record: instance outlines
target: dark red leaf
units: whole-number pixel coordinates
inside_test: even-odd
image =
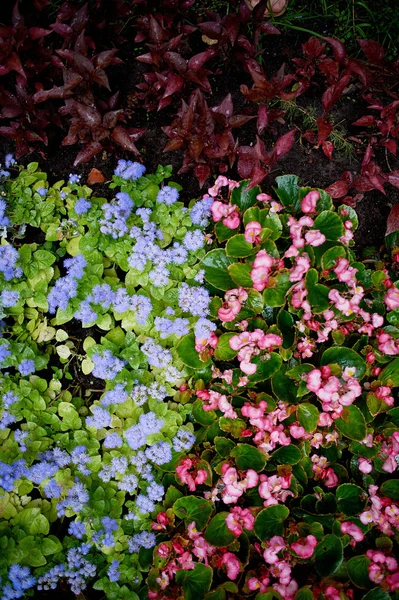
[[[64,23],[57,23],[51,24],[50,27],[53,31],[62,37],[66,38],[68,36],[72,33],[72,28],[68,25]]]
[[[358,42],[364,53],[366,57],[371,63],[375,64],[379,64],[383,61],[385,54],[383,47],[377,42],[372,40],[358,39]]]
[[[102,69],[103,69],[112,64],[114,65],[123,63],[123,61],[115,56],[117,49],[113,49],[111,50],[103,51],[95,56],[94,61],[96,67]]]
[[[164,99],[174,94],[182,89],[184,83],[182,78],[178,75],[174,73],[169,73],[165,90],[163,97]]]
[[[347,56],[346,50],[344,44],[338,40],[334,38],[328,37],[324,37],[324,38],[333,48],[333,54],[335,59],[339,64],[343,64],[344,63]]]
[[[147,53],[136,57],[136,60],[147,64],[153,64],[154,60],[153,62],[152,54],[151,53]]]
[[[175,52],[164,52],[164,58],[173,68],[177,73],[182,74],[186,72],[188,67],[187,64],[187,60],[185,59],[179,54]]]
[[[211,173],[210,167],[208,165],[200,164],[195,167],[194,172],[195,176],[199,182],[200,187],[202,188],[205,182],[210,175]]]
[[[353,59],[349,59],[346,64],[346,68],[351,72],[356,74],[359,78],[363,85],[367,85],[368,79],[367,71],[359,61]]]
[[[372,115],[365,115],[356,121],[352,123],[352,125],[359,126],[372,126],[376,124],[376,120],[374,116]]]
[[[322,103],[324,110],[328,113],[335,104],[341,97],[344,90],[352,77],[348,74],[342,77],[338,83],[331,86],[325,91],[322,97]]]
[[[268,109],[267,105],[263,104],[262,103],[259,107],[258,111],[257,122],[257,129],[258,135],[261,135],[264,130],[267,126],[269,121],[268,113]]]
[[[317,143],[319,145],[326,141],[332,131],[333,127],[332,123],[323,118],[318,118],[317,121],[318,132]],[[324,147],[323,150],[324,152]]]
[[[46,29],[38,27],[32,27],[28,29],[30,39],[35,40],[42,38],[54,32],[50,29]]]
[[[338,180],[326,188],[326,192],[334,199],[344,198],[343,197],[348,193],[349,187],[346,181],[340,180]]]
[[[387,224],[385,236],[387,236],[392,233],[399,231],[399,202],[392,207],[387,220]]]
[[[263,21],[260,26],[260,30],[264,33],[270,34],[273,35],[280,35],[281,33],[276,27],[269,22],[267,21]]]
[[[188,61],[188,68],[195,71],[202,67],[209,59],[213,58],[217,54],[217,50],[213,48],[209,48],[209,49],[194,56]]]
[[[83,123],[89,127],[92,128],[99,125],[102,120],[100,112],[96,109],[77,102],[76,101],[75,107]]]
[[[322,144],[322,150],[329,160],[332,160],[332,156],[334,148],[334,146],[332,142],[330,141],[324,141]]]
[[[92,142],[84,147],[78,154],[74,162],[74,166],[78,166],[78,165],[89,161],[93,157],[99,153],[102,149],[101,143],[97,142]]]
[[[399,170],[398,170],[386,174],[387,181],[392,185],[398,188],[399,188]]]
[[[12,52],[8,58],[6,62],[6,74],[10,71],[14,71],[18,72],[23,78],[25,82],[27,80],[26,75],[21,63],[19,56],[14,52]]]
[[[107,76],[105,72],[101,69],[95,69],[91,76],[91,79],[100,85],[101,85],[110,91],[109,81]]]
[[[387,140],[384,140],[380,142],[380,145],[387,148],[392,154],[396,156],[397,148],[397,142],[391,139]]]
[[[121,126],[116,126],[111,135],[111,138],[125,150],[128,150],[132,152],[137,155],[139,155],[139,152],[136,147],[132,139],[130,134],[128,133],[126,129]]]
[[[313,144],[316,144],[317,140],[316,132],[313,130],[306,130],[302,135],[302,137],[306,139],[309,142]]]
[[[221,23],[217,22],[205,22],[198,25],[202,32],[209,38],[214,40],[218,40],[222,33],[222,27]]]
[[[295,140],[296,131],[295,129],[282,136],[276,141],[273,151],[277,158],[287,153],[291,149],[293,145]]]
[[[160,45],[162,42],[164,38],[164,34],[162,28],[159,24],[157,20],[151,15],[150,16],[149,31],[149,35],[151,42],[156,43],[154,44]]]
[[[323,53],[326,45],[313,35],[307,42],[302,45],[302,50],[303,48],[304,55],[313,60],[320,57]]]

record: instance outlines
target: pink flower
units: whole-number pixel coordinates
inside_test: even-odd
[[[364,537],[365,537],[362,531],[358,526],[351,522],[344,522],[340,524],[340,529],[342,533],[350,535],[353,539],[355,543],[363,541]]]
[[[254,285],[252,286],[258,291],[262,291],[266,288],[271,269],[273,265],[273,259],[269,256],[265,250],[260,250],[257,255],[254,261],[250,275]]]
[[[384,301],[390,311],[394,309],[399,308],[399,289],[395,287],[391,287],[388,291],[384,298]]]
[[[339,481],[337,476],[333,470],[332,468],[328,468],[325,473],[324,476],[323,481],[325,486],[330,488],[335,487],[337,486]]]
[[[196,491],[196,485],[202,485],[206,480],[208,476],[207,472],[203,469],[195,470],[193,461],[189,458],[185,458],[177,468],[176,466],[176,471],[177,475],[182,482],[183,483],[187,484],[190,491]]]
[[[219,201],[214,201],[210,208],[214,222],[217,222],[221,220],[229,214],[228,211],[229,206]]]
[[[301,426],[297,424],[293,424],[291,425],[290,426],[290,435],[295,439],[299,439],[303,438],[306,434],[306,433],[305,429]]]
[[[298,541],[291,544],[291,547],[297,555],[304,559],[310,558],[314,554],[314,550],[318,543],[316,538],[312,535],[309,535],[305,538],[300,538]]]
[[[273,197],[268,194],[265,193],[261,193],[256,196],[256,199],[261,202],[267,202],[271,200],[272,198]]]
[[[310,260],[307,254],[305,253],[300,256],[296,258],[296,264],[295,268],[291,271],[289,279],[292,282],[300,281],[309,269],[310,267]]]
[[[370,460],[363,458],[360,457],[358,460],[358,467],[361,472],[365,474],[367,474],[371,472],[373,468],[372,463]]]
[[[326,240],[326,239],[325,235],[320,232],[319,230],[313,230],[313,229],[308,231],[305,235],[305,239],[307,243],[314,247],[322,245]]]
[[[320,193],[317,191],[311,191],[302,199],[301,204],[301,209],[303,213],[312,213],[316,212],[316,204],[320,197]]]
[[[227,577],[232,580],[236,579],[240,571],[240,562],[236,556],[232,552],[228,552],[223,555],[221,562],[221,566],[224,565],[227,569]]]
[[[263,335],[260,340],[258,340],[257,344],[260,349],[270,349],[276,347],[281,346],[283,342],[281,336],[271,333],[270,333]]]
[[[265,576],[261,578],[262,579],[256,577],[252,577],[248,579],[247,584],[249,590],[252,591],[260,591],[260,593],[265,593],[270,582],[270,578],[266,576]]]
[[[208,188],[208,192],[209,196],[213,197],[217,196],[222,186],[223,187],[229,185],[229,181],[231,181],[226,177],[221,175],[220,174],[215,181],[214,185],[210,188]]]
[[[224,219],[223,220],[223,224],[230,229],[234,229],[238,228],[240,224],[240,220],[239,215],[237,211],[233,211],[229,216]]]
[[[391,592],[395,590],[399,590],[399,571],[395,573],[386,577],[386,582],[388,585]]]
[[[218,309],[218,318],[223,322],[230,322],[234,321],[238,313],[241,309],[241,304],[237,313],[235,306],[231,306],[226,303],[224,303],[221,308]]]
[[[324,593],[326,600],[341,600],[341,596],[339,590],[336,588],[332,586],[328,586],[325,591]]]
[[[278,558],[277,554],[286,547],[283,537],[279,536],[273,536],[270,540],[265,542],[268,545],[264,551],[263,556],[266,563],[270,564],[274,564],[278,563],[280,559]]]
[[[390,443],[387,448],[383,448],[383,453],[388,456],[383,465],[382,468],[385,472],[392,473],[397,469],[398,465],[396,457],[399,455],[399,432],[394,432],[391,437]]]
[[[258,222],[254,221],[252,221],[246,224],[244,235],[245,241],[251,244],[256,243],[254,242],[259,243],[259,236],[262,230],[262,226]]]
[[[254,526],[254,517],[249,509],[242,509],[239,507],[233,507],[230,511],[229,515],[226,518],[226,524],[228,528],[232,533],[238,537],[242,533],[244,528],[248,530],[252,530]]]

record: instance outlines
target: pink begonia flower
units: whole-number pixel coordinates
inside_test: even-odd
[[[248,579],[247,584],[249,590],[252,591],[258,591],[258,589],[260,593],[264,593],[266,592],[270,582],[270,578],[266,576],[265,576],[260,579],[261,578],[252,577]]]
[[[323,479],[323,482],[325,486],[330,488],[335,487],[337,486],[339,481],[337,476],[333,470],[332,468],[328,468],[325,473],[325,475]]]
[[[309,535],[305,538],[301,538],[297,541],[291,544],[292,550],[299,556],[304,559],[310,558],[313,554],[314,550],[318,543],[316,538],[312,535]]]
[[[320,193],[317,191],[311,191],[302,199],[301,204],[301,209],[303,213],[312,213],[316,212],[316,204],[320,197]]]
[[[209,474],[204,470],[200,468],[197,472],[193,462],[190,458],[185,458],[177,468],[176,466],[176,472],[179,479],[184,483],[188,485],[190,491],[196,491],[196,485],[202,485],[206,480]],[[189,472],[192,468],[193,472]]]
[[[208,192],[209,196],[213,197],[217,196],[221,188],[228,185],[230,180],[226,177],[222,175],[221,175],[216,178],[214,185],[212,187],[208,188]]]
[[[272,587],[282,596],[283,600],[294,600],[297,591],[299,587],[297,583],[293,578],[289,583],[288,585],[279,584],[275,583]]]
[[[289,279],[292,282],[300,281],[309,269],[311,264],[308,255],[305,253],[300,256],[295,258],[296,264],[295,268],[291,271]]]
[[[225,322],[229,322],[234,321],[236,317],[241,310],[242,304],[248,297],[247,292],[242,288],[238,288],[227,291],[224,297],[225,301],[222,306],[218,311],[218,316],[221,321]]]
[[[223,501],[226,504],[235,504],[237,501],[248,488],[256,487],[259,477],[257,473],[250,469],[247,471],[246,476],[242,481],[238,481],[238,474],[235,468],[225,464],[222,468],[222,474],[223,472],[222,480],[225,486],[222,493]]]
[[[397,456],[399,456],[399,432],[394,432],[391,437],[391,443],[389,444],[387,449],[383,448],[383,452],[384,454],[388,453],[388,457],[383,464],[382,468],[385,472],[392,473],[398,468]]]
[[[231,229],[237,228],[240,224],[240,220],[237,208],[237,206],[223,203],[217,200],[211,205],[210,209],[214,222],[219,222],[221,219],[225,226]]]
[[[213,349],[217,347],[218,342],[218,338],[217,336],[214,332],[210,332],[209,338],[195,338],[195,350],[199,353],[201,353],[207,350]]]
[[[233,507],[230,512],[226,518],[226,524],[228,528],[232,533],[238,537],[242,533],[244,528],[248,530],[253,530],[255,519],[250,510],[248,509],[242,509],[239,507]]]
[[[288,490],[291,484],[292,475],[290,473],[288,476],[282,477],[275,475],[269,477],[265,475],[260,475],[261,483],[258,488],[258,492],[261,498],[265,499],[264,506],[269,506],[278,503],[280,499],[284,503],[287,497],[294,496],[292,492]]]
[[[388,406],[393,406],[394,404],[394,398],[391,394],[391,388],[388,386],[380,386],[378,387],[377,387],[374,393],[375,393],[376,398],[382,399]]]
[[[328,586],[324,592],[324,597],[325,595],[326,600],[341,600],[341,596],[339,590],[336,588],[332,586]]]
[[[196,528],[196,522],[194,521],[188,525],[187,530],[189,539],[194,540],[195,540],[201,537],[202,535]]]
[[[246,242],[251,244],[256,243],[254,242],[259,243],[259,236],[262,230],[262,228],[261,224],[256,221],[252,221],[248,223],[247,223],[245,227],[244,237]]]
[[[291,424],[289,430],[290,428],[290,435],[295,439],[299,439],[303,438],[306,434],[306,433],[305,429],[301,426],[297,424]]]
[[[394,590],[399,590],[399,571],[395,573],[386,577],[386,582],[388,585],[391,592],[396,591]]]
[[[305,235],[305,239],[308,244],[315,247],[322,245],[326,240],[326,238],[324,234],[323,234],[318,230],[313,230],[313,229],[308,231]]]
[[[223,556],[221,561],[221,565],[225,565],[227,568],[227,577],[231,580],[235,580],[240,572],[240,562],[234,554],[230,552],[226,552]]]
[[[269,256],[265,250],[260,250],[257,254],[254,261],[250,275],[253,282],[253,286],[256,290],[261,292],[266,288],[269,277],[273,263],[273,259]]]
[[[223,218],[223,223],[227,228],[231,229],[235,229],[239,227],[240,223],[240,219],[239,215],[237,211],[233,211],[229,216],[224,219]]]
[[[384,301],[390,311],[394,309],[399,308],[399,289],[395,287],[391,287],[388,291],[384,298]]]
[[[266,333],[268,334],[265,334],[258,340],[257,344],[260,349],[270,349],[272,348],[281,346],[283,342],[282,337],[276,334],[270,333]]]
[[[269,212],[272,213],[277,213],[281,211],[284,207],[279,203],[275,201],[273,201],[270,203],[270,207]]]
[[[214,201],[210,208],[214,222],[217,222],[221,220],[229,214],[228,210],[229,210],[230,207],[226,204],[219,201]]]
[[[281,561],[276,563],[270,567],[270,572],[274,577],[279,579],[279,583],[282,585],[289,585],[291,580],[291,567],[286,561]]]
[[[370,460],[360,457],[358,460],[358,467],[361,473],[367,474],[371,472],[373,468],[372,462]]]
[[[323,427],[328,427],[332,425],[333,424],[333,420],[329,414],[324,412],[323,412],[319,414],[318,426]]]
[[[349,262],[346,258],[338,257],[336,265],[333,270],[337,277],[340,282],[350,283],[354,285],[356,284],[356,277],[355,277],[357,270],[356,268],[349,266]]]
[[[277,564],[280,560],[277,555],[280,551],[284,550],[286,546],[283,537],[279,536],[274,536],[269,540],[264,543],[268,545],[264,551],[263,556],[266,563],[271,564]]]
[[[267,202],[271,200],[272,200],[272,196],[268,195],[270,194],[262,193],[261,193],[256,196],[256,199],[261,202]]]
[[[387,355],[395,355],[399,354],[399,340],[392,338],[388,333],[382,332],[384,333],[377,334],[376,336],[378,343],[378,349],[383,353]]]
[[[350,535],[353,539],[355,543],[363,541],[364,537],[365,537],[362,531],[358,526],[351,522],[344,522],[340,524],[340,529],[342,533]]]

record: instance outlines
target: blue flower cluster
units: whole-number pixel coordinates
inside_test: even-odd
[[[5,227],[9,226],[10,222],[9,218],[5,215],[6,209],[6,202],[2,199],[0,199],[0,227]]]
[[[88,211],[91,207],[91,202],[88,200],[82,197],[77,200],[74,206],[74,209],[77,215],[81,215],[87,213]]]
[[[101,379],[113,380],[120,371],[125,367],[126,361],[120,359],[112,355],[111,351],[107,350],[102,355],[98,354],[94,354],[92,358],[94,365],[93,371],[93,375]]]
[[[190,216],[193,224],[197,225],[201,227],[205,227],[208,225],[211,214],[210,208],[215,200],[211,197],[205,197],[195,203],[190,212]]]
[[[136,319],[139,324],[144,324],[151,313],[152,307],[152,303],[148,297],[140,294],[130,296],[124,287],[119,287],[115,293],[108,284],[102,284],[94,286],[91,293],[81,303],[79,309],[74,316],[85,325],[94,322],[97,318],[97,313],[92,307],[93,304],[101,307],[106,310],[112,306],[115,313],[124,313],[130,311],[135,312]]]
[[[83,255],[80,254],[76,256],[65,260],[64,265],[67,271],[67,275],[58,279],[48,295],[49,313],[55,313],[58,308],[65,310],[70,299],[74,298],[77,294],[78,281],[83,277],[87,262]]]
[[[176,335],[177,337],[181,337],[189,333],[189,327],[190,323],[188,319],[182,318],[177,318],[173,321],[164,317],[155,317],[154,323],[156,330],[162,334],[160,336],[162,340],[172,335]]]
[[[4,586],[2,592],[2,600],[11,600],[21,598],[25,593],[28,590],[34,586],[36,582],[35,578],[32,576],[28,567],[24,567],[18,564],[12,564],[9,570],[8,577],[10,583]]]
[[[137,162],[127,161],[122,159],[118,161],[118,164],[114,172],[115,175],[120,177],[125,180],[134,181],[143,176],[146,170],[145,166]]]
[[[193,316],[204,317],[209,314],[209,304],[211,300],[209,292],[206,288],[199,286],[190,286],[186,283],[183,282],[180,286],[178,296],[178,302],[179,306],[184,312],[192,314]]]
[[[22,269],[17,266],[17,261],[19,257],[18,251],[13,247],[10,244],[0,246],[0,272],[2,272],[5,280],[9,281],[14,278],[18,278],[22,276]]]
[[[124,192],[120,192],[116,194],[115,202],[107,203],[102,206],[104,217],[100,221],[100,231],[105,234],[110,234],[115,239],[122,237],[128,233],[128,226],[126,221],[131,214],[133,206],[133,202],[128,193]]]

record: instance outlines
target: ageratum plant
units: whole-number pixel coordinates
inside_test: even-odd
[[[143,572],[155,540],[151,515],[160,511],[168,480],[163,478],[176,451],[189,450],[195,441],[192,422],[185,423],[192,406],[172,401],[188,372],[175,350],[178,339],[194,330],[208,312],[210,293],[202,286],[203,272],[198,263],[205,256],[205,239],[199,224],[179,200],[179,185],[163,183],[172,169],[159,167],[156,174],[145,176],[144,165],[121,160],[109,185],[113,199],[95,198],[76,174],[51,186],[35,162],[19,168],[11,156],[7,156],[2,174],[0,272],[2,331],[0,341],[1,388],[0,397],[0,472],[1,550],[0,569],[2,598],[19,598],[36,590],[54,590],[60,582],[78,596],[90,581],[109,598],[139,598],[135,591],[143,585]]]
[[[174,485],[168,488],[163,509],[152,525],[159,533],[148,581],[149,599],[189,598],[223,599],[232,598],[327,600],[397,598],[399,586],[397,555],[399,512],[399,483],[396,475],[399,456],[399,411],[395,404],[399,367],[399,294],[396,265],[389,257],[374,270],[357,260],[353,248],[353,232],[358,224],[355,212],[348,206],[335,207],[326,191],[301,187],[295,175],[278,176],[275,198],[256,188],[221,177],[191,212],[210,224],[208,236],[214,246],[201,262],[211,295],[209,333],[186,334],[177,347],[178,354],[193,375],[187,387],[181,388],[180,403],[194,402],[192,414],[195,423],[196,445],[173,462]]]

